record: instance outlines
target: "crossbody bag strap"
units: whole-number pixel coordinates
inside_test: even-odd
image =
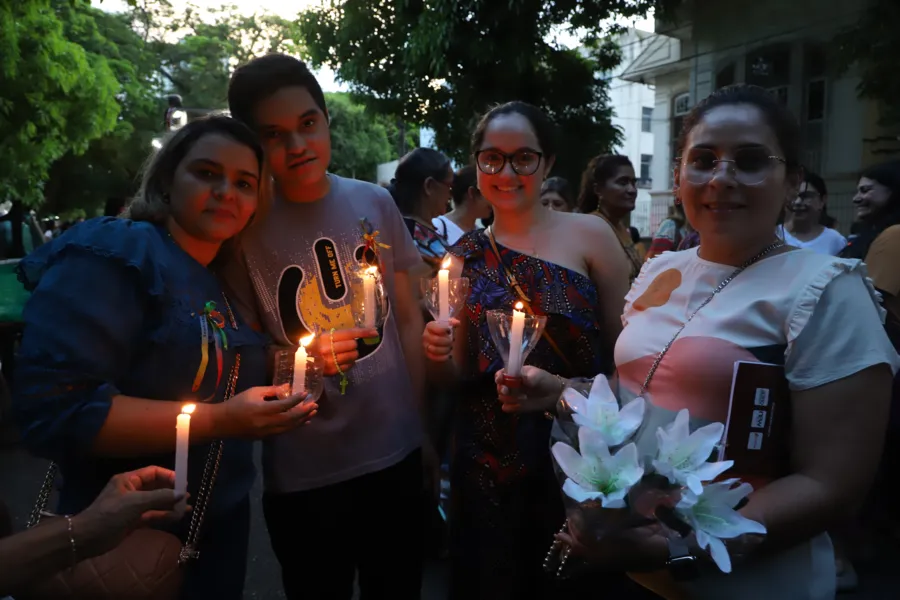
[[[643,396],[663,358],[688,324],[697,314],[703,308],[710,302],[739,274],[775,250],[785,246],[784,241],[778,240],[765,248],[760,252],[737,268],[717,286],[707,298],[689,316],[676,332],[670,340],[657,355],[652,364],[639,392],[639,396]]]
[[[223,444],[221,440],[214,441],[209,450],[200,487],[192,509],[190,526],[186,542],[182,548],[179,558],[179,563],[183,564],[189,560],[196,558],[199,554],[196,549],[199,532],[203,522],[213,487],[217,477],[223,452]],[[46,511],[53,488],[53,483],[59,469],[57,463],[51,462],[41,486],[37,500],[30,515],[27,528],[33,527],[39,523],[42,516],[52,516]],[[223,401],[227,401],[234,396],[239,375],[241,360],[241,354],[237,353],[232,367]]]
[[[507,282],[519,298],[528,314],[535,315],[529,299],[522,289],[514,275],[504,262],[494,239],[492,228],[488,228],[488,236],[492,249],[496,256],[501,269],[505,276]],[[562,361],[573,376],[577,374],[574,366],[545,328],[542,333],[543,337]]]

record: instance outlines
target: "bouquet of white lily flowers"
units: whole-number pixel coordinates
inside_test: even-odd
[[[642,396],[621,404],[606,377],[599,375],[591,382],[573,382],[564,389],[557,407],[557,415],[552,434],[551,451],[561,484],[569,522],[576,525],[579,532],[595,540],[630,527],[660,522],[666,535],[681,535],[693,530],[698,546],[708,551],[718,568],[725,573],[731,572],[731,559],[723,541],[746,533],[765,534],[764,526],[739,514],[736,508],[752,490],[751,486],[734,479],[711,483],[732,466],[733,461],[710,461],[713,453],[722,441],[725,426],[714,422],[690,432],[688,410],[681,410],[670,424],[656,428],[654,445],[644,422],[648,406]]]

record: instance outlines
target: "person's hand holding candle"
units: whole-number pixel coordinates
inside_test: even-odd
[[[443,323],[439,321],[432,321],[426,324],[423,334],[423,346],[427,358],[432,361],[437,362],[445,362],[451,359],[453,346],[453,329],[460,325],[459,319],[450,318],[449,323]]]
[[[333,333],[323,333],[318,336],[312,347],[324,364],[324,375],[331,377],[347,371],[359,357],[357,341],[361,339],[375,338],[379,337],[378,329],[352,328],[350,329],[338,330]]]
[[[502,405],[501,410],[508,413],[549,411],[553,410],[564,387],[565,380],[536,367],[526,365],[522,367],[519,376],[521,380],[521,387],[512,390],[504,384],[504,376],[506,372],[502,369],[495,374],[495,381],[497,385],[498,397]]]

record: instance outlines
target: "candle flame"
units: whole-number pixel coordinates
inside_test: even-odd
[[[523,303],[521,301],[516,303],[514,308],[518,311],[521,311],[524,307]]]
[[[441,265],[441,269],[445,270],[449,269],[452,263],[452,259],[450,254],[447,254]]]
[[[373,276],[378,273],[378,267],[374,266],[370,266],[366,271],[366,273]]]
[[[300,339],[299,342],[300,345],[305,348],[309,346],[312,342],[314,338],[314,335],[310,334]]]
[[[182,414],[186,414],[190,415],[194,412],[196,408],[196,404],[187,404],[182,407]]]

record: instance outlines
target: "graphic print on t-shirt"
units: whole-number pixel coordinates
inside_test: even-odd
[[[346,302],[350,293],[347,272],[359,266],[354,256],[363,254],[363,246],[357,247],[352,260],[344,260],[339,246],[330,238],[324,237],[316,240],[311,247],[316,267],[316,273],[306,274],[301,267],[294,265],[285,269],[280,276],[277,291],[278,312],[285,337],[290,340],[298,340],[306,335],[328,333],[332,328],[338,330],[356,327],[352,305]],[[380,346],[383,332],[382,326],[378,339],[361,340],[358,345],[360,359],[370,355]]]

